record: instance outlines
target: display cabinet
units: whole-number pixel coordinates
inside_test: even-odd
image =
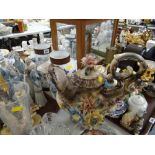
[[[84,57],[86,52],[87,52],[91,51],[92,37],[88,32],[87,39],[87,44],[86,41],[86,35],[85,35],[87,31],[87,26],[94,24],[101,23],[106,21],[109,19],[51,19],[50,22],[51,29],[51,33],[53,48],[54,50],[58,50],[58,44],[57,27],[57,23],[62,23],[71,25],[75,25],[76,27],[76,53],[77,65],[79,69],[81,66],[81,61],[82,57]],[[113,31],[112,36],[111,45],[114,45],[116,33],[118,20],[114,20]]]

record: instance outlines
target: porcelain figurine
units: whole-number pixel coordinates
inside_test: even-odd
[[[82,63],[84,67],[86,67],[85,71],[85,75],[89,75],[91,71],[93,71],[95,64],[96,66],[97,61],[96,61],[94,56],[89,54],[90,55],[85,56],[87,57],[82,58]]]
[[[30,95],[33,100],[34,101],[35,101],[35,97],[34,88],[32,81],[30,78],[30,73],[32,69],[35,64],[34,63],[30,58],[26,58],[25,61],[25,80],[28,84],[30,88]]]
[[[124,91],[124,86],[123,82],[117,80],[112,77],[111,74],[108,74],[106,77],[105,81],[101,90],[102,95],[106,97],[107,98],[109,98],[109,100],[114,100],[116,98],[123,96],[124,92],[123,89]]]
[[[14,87],[14,93],[13,98],[16,100],[12,101],[10,100],[5,104],[0,104],[0,118],[11,130],[12,134],[17,134],[15,135],[24,134],[28,134],[32,127],[32,123],[30,113],[30,106],[28,97],[29,89],[28,85],[26,83],[20,82],[12,82],[12,86]]]
[[[45,73],[45,74],[39,71],[38,71],[40,74],[41,80],[41,84],[43,88],[49,89],[49,85],[48,74]]]
[[[133,95],[135,94],[131,95],[131,98],[130,96],[128,100],[128,104],[129,106],[128,111],[127,113],[123,115],[121,122],[122,125],[128,129],[137,133],[138,132],[137,128],[138,126],[138,129],[141,129],[143,125],[142,121],[143,119],[143,117],[146,112],[148,104],[146,100],[143,96],[139,95]],[[140,128],[139,123],[141,123],[141,127]]]
[[[17,53],[14,58],[15,59],[15,63],[13,64],[18,70],[20,74],[24,75],[25,71],[25,65],[20,59],[20,57],[18,53]]]
[[[122,46],[122,47],[126,47],[127,43],[126,36],[128,35],[129,31],[127,30],[122,30],[119,37],[119,40]]]
[[[0,93],[1,91],[1,96],[6,103],[7,103],[8,100],[13,100],[14,90],[13,85],[11,83],[13,82],[11,76],[10,77],[10,72],[4,68],[4,69],[0,67],[0,84],[1,88],[0,89],[1,89]]]
[[[125,89],[126,93],[131,94],[131,93],[137,95],[141,94],[143,90],[143,88],[147,86],[147,83],[141,80],[142,79],[138,79],[134,81],[132,80],[126,80],[125,83]]]
[[[138,33],[129,33],[125,36],[125,40],[126,39],[128,43],[132,44],[136,44],[145,46],[147,41],[151,39],[152,38],[152,34],[150,30],[148,30],[144,29],[142,32]]]
[[[6,104],[10,98],[9,91],[9,83],[5,81],[5,80],[2,74],[0,74],[0,92],[1,98],[0,96],[1,100],[3,100]]]
[[[69,108],[68,110],[71,116],[72,123],[73,122],[77,124],[77,126],[82,126],[82,125],[84,121],[84,119],[81,113],[77,110],[73,108]]]
[[[19,54],[16,52],[13,53],[15,62],[13,63],[14,69],[15,67],[18,73],[18,81],[23,81],[27,82],[27,75],[25,74],[26,72],[26,63],[22,62],[22,60],[20,58]],[[31,86],[32,85],[29,85],[31,89],[30,88],[30,93],[28,94],[29,98],[29,103],[32,104],[33,102],[32,96],[31,96],[33,89]]]
[[[144,40],[146,46],[147,41],[152,39],[152,32],[149,30],[145,30],[142,34],[141,38]]]
[[[49,81],[49,85],[51,86],[49,86],[51,94],[54,99],[56,99],[57,88],[56,88],[55,84],[51,81]]]
[[[47,101],[47,100],[42,90],[41,79],[39,72],[37,70],[37,66],[34,64],[32,67],[32,69],[30,73],[30,78],[32,81],[34,87],[35,99],[35,103],[39,105],[40,107],[45,106],[45,105]]]
[[[155,63],[154,61],[146,60],[147,65],[148,63],[148,67],[149,67],[141,77],[142,80],[146,82],[146,84],[144,88],[143,89],[146,94],[152,97],[155,97]]]
[[[151,82],[150,81],[146,87],[144,87],[144,92],[148,95],[152,97],[155,97],[155,83]]]
[[[18,69],[16,69],[13,65],[14,62],[10,62],[6,57],[6,59],[2,59],[4,60],[0,62],[0,66],[6,70],[8,70],[9,74],[10,74],[10,78],[15,81],[19,81],[23,80],[23,76],[19,73]]]

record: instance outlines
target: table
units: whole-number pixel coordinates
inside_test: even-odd
[[[13,33],[8,35],[2,36],[0,36],[0,39],[7,38],[15,38],[24,36],[31,35],[39,34],[40,32],[45,33],[50,33],[51,31],[50,27],[46,26],[48,25],[43,25],[39,23],[33,22],[34,23],[29,23],[28,26],[28,30],[21,33]],[[61,25],[63,26],[59,26],[58,29],[59,30],[67,29],[75,27],[72,25]]]
[[[28,26],[28,30],[21,33],[14,33],[4,36],[0,36],[0,39],[7,38],[14,38],[30,35],[39,34],[40,32],[47,33],[51,31],[51,30],[48,26],[44,25],[42,25],[39,23],[29,23]]]

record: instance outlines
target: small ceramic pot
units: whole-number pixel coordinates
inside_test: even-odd
[[[68,52],[64,51],[53,51],[50,55],[50,59],[53,64],[59,65],[68,64],[66,63],[70,62],[70,56]]]
[[[38,44],[34,46],[34,48],[35,54],[40,55],[46,55],[50,53],[51,53],[51,45],[49,44],[47,44],[43,43],[45,44]]]
[[[129,107],[129,111],[133,113],[134,114],[135,114],[139,117],[143,117],[143,116],[145,113],[147,109],[148,104],[146,100],[143,96],[139,95],[131,95],[131,97],[129,97],[128,101]]]

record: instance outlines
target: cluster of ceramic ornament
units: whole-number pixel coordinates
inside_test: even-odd
[[[14,53],[9,53],[4,57],[2,53],[0,56],[1,61],[0,64],[0,78],[1,94],[1,99],[7,101],[11,100],[14,94],[14,87],[12,83],[15,81],[22,81],[24,77],[24,63],[19,60],[19,55]]]
[[[141,95],[137,95],[133,94],[130,98],[129,96],[128,103],[129,107],[128,110],[123,116],[120,122],[124,127],[136,134],[139,134],[143,126],[144,119],[144,115],[146,112],[148,104],[145,98]]]
[[[19,54],[17,52],[13,51],[5,55],[0,54],[0,100],[2,101],[0,105],[0,118],[11,130],[12,134],[27,134],[31,128],[32,126],[32,119],[30,115],[30,104],[35,103],[40,106],[40,107],[45,105],[47,101],[42,91],[42,79],[43,75],[38,72],[36,64],[30,59],[29,58],[25,59],[25,64],[22,59],[21,61]]]
[[[20,93],[21,94],[17,93],[16,87],[17,89],[19,85],[18,83],[22,83],[22,82],[24,78],[24,63],[20,61],[19,55],[16,53],[8,53],[4,58],[4,56],[1,52],[0,58],[1,56],[0,69],[0,100],[2,100],[3,104],[1,104],[1,111],[5,106],[9,106],[12,102],[12,106],[14,103],[17,107],[19,103],[17,101],[19,97],[19,96],[23,96],[26,94],[22,93],[25,90],[23,89],[22,88]],[[6,115],[7,114],[1,112],[1,120],[3,116],[4,119]],[[5,107],[8,108],[10,107]],[[11,114],[11,111],[10,112]],[[5,123],[5,120],[4,121]]]
[[[119,118],[122,125],[135,133],[139,133],[143,125],[143,118],[147,108],[147,102],[144,97],[140,95],[144,86],[145,81],[141,78],[145,72],[148,67],[144,59],[140,56],[136,54],[130,53],[123,54],[115,56],[110,66],[110,71],[101,72],[95,63],[91,63],[91,67],[86,62],[83,69],[78,70],[77,72],[73,73],[71,77],[66,76],[64,72],[55,67],[50,66],[49,71],[52,80],[55,84],[58,89],[57,97],[57,101],[61,108],[66,108],[71,115],[71,119],[78,124],[80,124],[84,127],[88,129],[95,129],[103,123],[106,115],[113,118]],[[136,72],[132,67],[128,66],[124,69],[118,68],[120,61],[127,61],[132,60],[136,62],[140,69]],[[127,89],[132,83],[132,87],[133,93]],[[132,100],[130,99],[135,98]]]
[[[111,64],[111,71],[113,75],[113,77],[117,79],[117,80],[121,80],[124,84],[123,92],[124,96],[122,99],[127,104],[128,108],[121,108],[122,113],[119,115],[121,125],[131,131],[135,134],[139,134],[141,129],[142,129],[144,120],[144,115],[146,112],[148,104],[145,98],[142,94],[144,86],[145,88],[150,81],[151,83],[152,77],[150,76],[151,72],[150,69],[147,64],[145,60],[140,56],[136,54],[132,53],[123,53],[125,54],[116,55],[113,60]],[[138,71],[134,71],[132,67],[131,68],[129,72],[128,68],[129,68],[127,65],[127,69],[122,72],[121,71],[117,71],[117,67],[118,67],[120,62],[123,61],[127,61],[129,60],[135,62],[136,62],[139,67]],[[117,107],[114,112],[117,113]],[[149,70],[149,74],[148,76],[146,75]],[[110,116],[115,117],[115,114]]]
[[[95,128],[100,125],[101,125],[104,120],[104,118],[109,106],[108,102],[104,102],[104,98],[103,97],[97,89],[101,88],[104,82],[104,76],[100,71],[99,73],[99,68],[94,65],[95,66],[89,64],[86,68],[85,68],[74,73],[71,77],[65,75],[64,71],[58,68],[50,66],[49,71],[50,74],[52,78],[51,78],[56,85],[57,89],[58,87],[57,101],[60,106],[65,108],[68,109],[68,110],[71,115],[71,120],[77,124],[85,128]],[[89,71],[89,74],[87,75],[86,76],[86,72]]]
[[[19,81],[20,82],[14,82],[13,81],[12,86],[14,90],[14,93],[12,92],[13,93],[12,98],[9,98],[6,103],[4,99],[4,102],[0,104],[0,116],[1,120],[5,123],[10,130],[11,130],[12,134],[28,134],[31,129],[32,125],[30,113],[29,94],[29,88],[27,84]]]
[[[106,107],[103,103],[103,99],[98,92],[86,93],[83,92],[75,96],[73,100],[69,100],[65,98],[61,93],[57,94],[57,100],[61,108],[64,108],[68,110],[71,116],[71,120],[75,123],[80,126],[88,129],[91,128],[95,128],[102,124],[102,123],[104,120],[104,115],[105,115],[108,108],[108,103]]]
[[[54,86],[54,92],[56,95],[56,99],[61,108],[67,109],[70,115],[72,121],[83,128],[96,130],[104,121],[106,115],[113,118],[119,118],[122,126],[135,133],[139,133],[143,125],[144,115],[147,108],[147,102],[141,94],[142,92],[143,86],[148,86],[143,83],[152,82],[152,77],[150,74],[154,71],[149,69],[146,63],[142,57],[132,53],[128,53],[126,54],[116,55],[110,65],[110,72],[104,69],[106,67],[96,65],[95,61],[93,56],[88,56],[86,59],[84,68],[67,76],[64,70],[57,66],[49,65],[49,84]],[[30,124],[30,113],[26,107],[31,102],[29,98],[33,98],[39,106],[44,106],[47,102],[42,90],[42,84],[43,76],[37,69],[37,65],[30,59],[26,59],[24,64],[20,59],[18,54],[14,53],[10,53],[7,58],[9,63],[5,71],[1,66],[0,86],[1,84],[1,97],[4,102],[13,103],[8,105],[7,111],[14,110],[10,113],[11,123],[5,116],[3,120],[12,131],[15,134],[21,133],[23,134],[28,133],[32,125],[32,121]],[[15,85],[12,86],[11,82],[19,81],[20,84],[24,77],[25,72],[26,74],[26,80],[30,88],[30,92],[28,89],[24,94],[27,99],[25,104],[22,100],[20,103],[15,100],[23,93],[16,90]],[[136,73],[132,68],[128,66],[124,69],[118,69],[119,62],[130,60],[136,61],[139,69]],[[6,116],[7,113],[4,112],[4,108],[1,108],[2,112],[1,115]],[[14,124],[18,124],[18,128],[14,128]],[[5,57],[0,57],[1,63]],[[23,120],[26,115],[29,120]],[[26,124],[28,128],[23,128]],[[134,93],[130,93],[132,89]],[[19,118],[19,122],[15,119]],[[10,105],[13,105],[10,110]],[[18,70],[16,73],[14,69]]]

